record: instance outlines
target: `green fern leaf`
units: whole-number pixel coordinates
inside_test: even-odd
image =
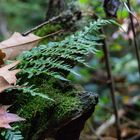
[[[20,131],[8,130],[7,130],[3,132],[2,135],[3,136],[5,140],[23,140],[23,137]]]
[[[34,48],[30,51],[25,52],[18,58],[21,62],[19,66],[20,69],[22,69],[22,74],[27,74],[29,79],[30,78],[34,77],[33,76],[42,74],[52,76],[59,79],[63,80],[67,80],[66,79],[64,75],[64,71],[73,73],[74,74],[79,75],[72,69],[75,63],[80,63],[87,66],[89,65],[86,63],[84,58],[88,55],[89,52],[95,54],[97,53],[96,46],[100,45],[102,44],[98,42],[103,39],[104,36],[100,34],[99,30],[105,25],[113,23],[114,25],[114,20],[100,20],[100,19],[96,21],[92,23],[90,23],[89,27],[85,27],[84,30],[76,33],[75,34],[65,38],[63,41],[57,42],[51,42],[46,45],[41,45],[38,47]]]

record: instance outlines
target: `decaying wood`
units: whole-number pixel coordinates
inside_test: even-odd
[[[79,112],[78,110],[73,111],[68,117],[63,120],[60,120],[60,122],[54,126],[51,126],[51,125],[45,130],[41,133],[38,133],[33,136],[33,139],[36,138],[35,140],[44,140],[46,138],[51,137],[56,139],[54,140],[79,140],[79,137],[81,132],[84,127],[84,125],[87,119],[91,116],[94,111],[95,107],[98,102],[98,96],[95,94],[91,92],[82,92],[78,94],[77,93],[77,98],[79,98],[83,104],[84,107],[81,111],[79,108]],[[80,106],[78,107],[81,108]],[[41,115],[40,117],[42,117]],[[31,137],[30,138],[31,140]]]

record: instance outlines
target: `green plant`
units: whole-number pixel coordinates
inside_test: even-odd
[[[19,59],[21,63],[20,62],[19,68],[22,69],[22,74],[24,74],[28,75],[28,78],[31,78],[36,75],[40,75],[40,74],[52,76],[55,78],[61,79],[62,80],[66,80],[64,72],[70,72],[76,74],[74,70],[72,69],[75,63],[80,63],[85,65],[88,66],[86,62],[85,61],[84,57],[88,55],[89,52],[93,53],[94,55],[97,51],[96,46],[101,45],[100,40],[104,38],[100,34],[99,30],[103,27],[102,26],[115,22],[112,20],[98,20],[90,24],[89,27],[85,27],[83,31],[78,32],[74,35],[67,37],[62,41],[58,42],[51,42],[46,45],[41,45],[38,47],[34,48],[30,51],[25,52],[17,59]]]
[[[13,130],[5,130],[1,135],[3,136],[5,140],[23,140],[23,137],[20,131],[18,129],[17,131]]]

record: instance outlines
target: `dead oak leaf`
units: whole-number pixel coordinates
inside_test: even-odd
[[[13,70],[10,71],[10,69],[16,66],[19,62],[20,61],[15,61],[17,62],[12,63],[1,68],[0,69],[0,93],[6,89],[12,87],[14,86],[12,85],[15,85],[17,80],[16,75],[20,70],[19,69]]]
[[[1,51],[3,50],[0,50],[0,65],[4,64],[4,61],[3,60],[6,56],[6,54]]]
[[[11,85],[2,77],[0,77],[0,93],[4,91],[6,89],[13,87],[13,85]]]
[[[36,47],[39,42],[42,38],[42,37],[37,36],[33,34],[30,34],[26,36],[24,36],[21,34],[17,32],[15,32],[10,38],[4,41],[0,42],[0,51],[1,49],[0,56],[0,60],[2,61],[4,56],[5,57],[4,59],[7,60],[9,59],[10,60],[14,59],[16,57],[20,54],[21,54],[21,52],[29,50],[33,48],[34,47]],[[5,56],[4,55],[5,53]]]
[[[23,121],[26,120],[22,118],[17,115],[12,113],[8,113],[7,110],[10,106],[6,105],[2,106],[0,106],[0,128],[11,128],[10,124],[9,123]]]

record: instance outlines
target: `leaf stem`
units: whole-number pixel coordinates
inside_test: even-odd
[[[31,33],[35,31],[48,24],[51,23],[55,22],[61,20],[59,21],[63,20],[67,21],[67,20],[72,18],[73,16],[73,12],[72,14],[69,10],[64,12],[63,12],[57,16],[54,17],[48,20],[33,28],[29,30],[22,34],[24,36],[26,36]],[[74,14],[76,14],[75,12]]]
[[[129,16],[131,24],[132,32],[133,32],[133,36],[134,40],[133,38],[134,44],[134,46],[137,60],[138,64],[139,75],[140,77],[140,57],[139,50],[136,38],[137,36],[136,35],[135,28],[133,20],[133,16],[132,13],[129,12]],[[130,10],[131,12],[130,0],[127,0],[127,3],[128,7]]]
[[[118,140],[121,140],[121,136],[120,121],[118,116],[118,112],[117,103],[115,97],[115,85],[111,70],[110,59],[110,55],[108,47],[105,38],[103,41],[103,49],[105,58],[105,62],[108,76],[108,80],[110,80],[109,84],[110,88],[110,92],[113,106],[114,110],[115,119],[116,123],[115,122],[116,126],[116,132]],[[101,30],[102,34],[104,32],[103,29]]]

